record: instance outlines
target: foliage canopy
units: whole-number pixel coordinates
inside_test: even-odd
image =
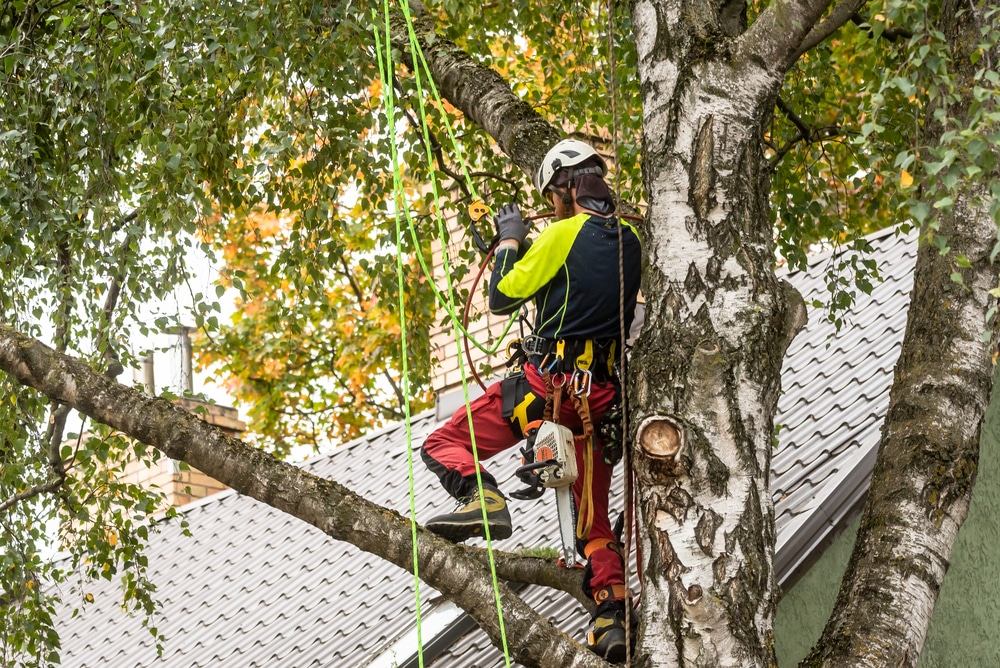
[[[435,213],[457,216],[477,193],[492,204],[515,198],[533,209],[541,206],[526,177],[510,165],[487,134],[448,105],[421,118],[417,87],[407,67],[397,64],[393,81],[406,121],[386,128],[368,3],[283,1],[250,8],[245,3],[187,0],[87,3],[15,0],[0,7],[0,263],[2,320],[117,375],[145,353],[132,342],[182,324],[198,327],[200,359],[247,408],[255,441],[278,454],[347,438],[404,413],[399,343],[404,325],[409,333],[410,409],[428,406],[429,329],[439,315],[418,255],[432,252]],[[869,4],[864,15],[803,56],[785,84],[768,132],[772,211],[779,254],[793,266],[802,266],[814,244],[854,244],[861,254],[831,272],[831,317],[837,318],[854,289],[870,290],[877,270],[863,255],[863,234],[909,217],[933,234],[935,214],[948,210],[964,183],[991,173],[997,141],[996,64],[985,61],[970,96],[949,75],[947,46],[924,2],[892,0]],[[141,549],[157,497],[114,478],[128,456],[156,457],[95,426],[65,446],[59,407],[4,378],[0,388],[0,503],[4,503],[2,593],[5,610],[0,656],[35,666],[55,661],[58,649],[50,599],[35,583],[81,571],[89,578],[126,573],[126,606],[152,611],[154,586],[144,579]],[[615,180],[625,201],[642,204],[639,92],[631,19],[622,5],[610,22],[605,4],[525,1],[478,4],[444,0],[429,7],[441,34],[502,75],[521,98],[568,134],[592,141],[617,159]],[[176,318],[148,318],[150,305],[190,289],[195,254],[208,254],[220,269],[215,293],[189,295],[194,307]],[[416,221],[414,233],[395,246],[390,132],[405,146],[400,165]],[[982,53],[997,43],[996,9],[981,11]],[[53,564],[41,557],[56,525],[70,559]],[[397,311],[396,258],[404,257],[406,314]],[[464,235],[455,259],[463,271],[478,258]],[[971,104],[971,124],[955,126],[948,109]],[[437,201],[426,186],[432,174],[446,185]],[[424,161],[424,123],[429,131],[434,164]],[[939,141],[925,142],[931,124],[944,128]],[[233,307],[221,301],[229,289],[239,294]],[[996,218],[996,184],[988,186]],[[76,596],[86,604],[86,581]],[[472,180],[460,177],[464,159]]]

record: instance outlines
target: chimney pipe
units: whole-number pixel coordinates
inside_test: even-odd
[[[150,395],[155,395],[154,368],[154,363],[153,352],[148,352],[143,360],[143,382],[146,393]]]
[[[193,356],[192,347],[192,343],[190,335],[192,328],[184,327],[180,327],[179,332],[182,356],[182,374],[181,383],[183,391],[189,394],[193,393],[193,379],[192,360]]]
[[[194,328],[181,325],[168,328],[166,333],[177,334],[181,351],[181,375],[178,390],[181,394],[186,393],[193,393],[193,377],[192,360],[193,356],[192,343],[190,335],[196,329]]]

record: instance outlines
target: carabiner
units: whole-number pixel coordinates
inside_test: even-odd
[[[578,396],[584,395],[589,397],[592,387],[592,371],[581,369],[575,369],[571,381],[574,394]]]
[[[468,212],[470,220],[469,227],[474,242],[476,246],[484,255],[489,253],[495,243],[495,239],[491,240],[487,243],[480,234],[477,227],[477,223],[491,210],[480,200],[476,200],[469,205]]]

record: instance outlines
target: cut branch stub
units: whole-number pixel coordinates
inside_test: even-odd
[[[652,416],[644,420],[639,427],[636,440],[642,452],[652,460],[669,462],[675,465],[679,463],[684,452],[685,446],[684,429],[678,422],[668,416]]]

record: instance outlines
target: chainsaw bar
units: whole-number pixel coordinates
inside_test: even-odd
[[[572,487],[560,487],[555,489],[558,522],[560,531],[561,551],[565,567],[572,568],[576,565],[575,524],[573,517]]]

